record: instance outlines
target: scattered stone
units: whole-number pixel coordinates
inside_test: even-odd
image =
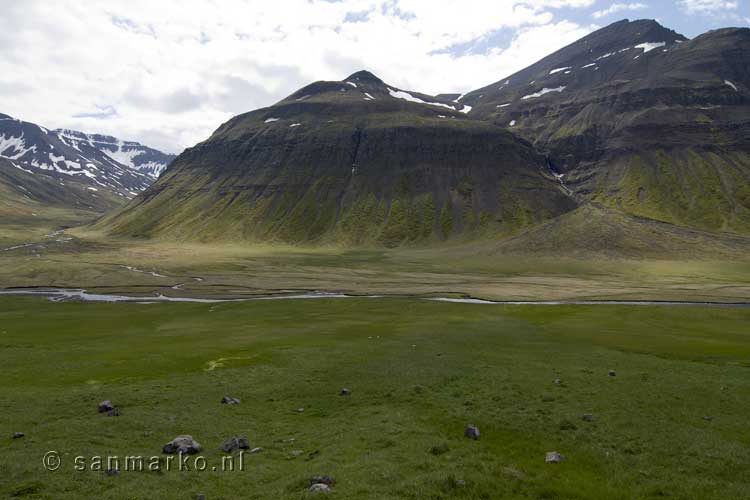
[[[109,476],[119,476],[120,472],[119,469],[115,468],[111,468],[106,470],[106,474]]]
[[[310,493],[311,492],[316,492],[331,493],[332,491],[328,485],[320,483],[318,483],[313,485],[309,488]]]
[[[290,453],[291,456],[296,457],[301,456],[304,452],[301,450],[292,450]]]
[[[260,447],[256,447],[252,449],[251,449],[249,453],[253,454],[262,452],[263,450],[264,449]]]
[[[553,381],[554,384],[559,386],[562,385],[562,380],[558,378]]]
[[[308,454],[308,456],[306,460],[311,460],[315,458],[321,453],[319,449],[316,449]]]
[[[110,417],[117,417],[121,415],[121,410],[120,412],[119,408],[112,408],[112,409],[106,412],[106,415]]]
[[[334,486],[336,482],[334,478],[326,475],[321,476],[314,476],[310,478],[309,482],[311,486],[317,484],[324,484],[328,486]]]
[[[480,436],[480,432],[478,428],[474,425],[473,424],[469,424],[465,429],[464,436],[471,439],[477,440]]]
[[[202,493],[198,493],[197,495],[196,493],[196,500],[206,500],[206,495]]]
[[[302,407],[301,407],[296,410],[298,413],[302,413],[306,410]]]
[[[248,439],[243,436],[236,436],[227,440],[220,445],[220,450],[226,453],[230,453],[236,450],[240,449],[245,450],[250,448],[250,444]]]
[[[713,421],[714,417],[712,416],[705,416],[702,418],[706,421]]]
[[[175,454],[179,453],[184,454],[195,454],[201,451],[202,449],[201,445],[197,442],[189,435],[180,435],[168,443],[163,448],[163,453],[170,454]]]
[[[234,405],[236,405],[240,404],[240,400],[232,397],[226,396],[224,396],[221,401],[221,404]]]
[[[19,439],[24,437],[26,435],[22,432],[15,432],[13,435],[13,439]]]
[[[553,451],[554,452],[550,452],[546,453],[545,463],[559,463],[565,460],[564,456],[557,452]]]
[[[98,408],[98,412],[101,413],[106,413],[115,409],[113,405],[110,400],[106,400],[99,403]]]
[[[455,485],[458,487],[463,487],[466,485],[466,481],[462,479],[459,479],[455,481]]]
[[[347,396],[351,395],[351,391],[349,389],[345,388],[344,388],[340,391],[339,395],[343,396]]]
[[[614,377],[616,376],[616,372],[613,370],[609,370],[608,374],[610,377]]]
[[[442,444],[430,447],[430,453],[436,456],[438,456],[448,452],[449,451],[449,447],[446,443],[442,443]]]
[[[594,415],[589,413],[587,413],[582,415],[582,420],[586,421],[587,422],[593,422],[594,420]]]

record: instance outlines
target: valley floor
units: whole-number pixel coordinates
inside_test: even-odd
[[[417,297],[476,297],[501,300],[662,300],[750,303],[750,264],[742,238],[727,238],[714,247],[700,233],[690,250],[666,256],[567,252],[564,259],[543,246],[538,229],[530,236],[541,243],[524,254],[495,243],[415,248],[361,250],[113,240],[79,230],[57,233],[55,225],[20,226],[0,232],[0,288],[25,287],[83,288],[91,292],[152,296],[228,298],[319,291],[392,297],[209,303],[104,303],[54,302],[38,297],[0,296],[0,347],[4,372],[0,384],[0,497],[59,499],[184,498],[306,498],[311,475],[333,475],[335,496],[348,499],[457,498],[750,498],[750,455],[746,419],[750,406],[750,308],[604,305],[509,306],[423,301]],[[210,470],[107,473],[72,470],[75,456],[161,456],[162,446],[179,434],[191,434],[201,445]],[[217,446],[234,435],[244,435],[262,452],[245,455],[245,471],[210,471],[222,458]],[[44,471],[41,457],[54,449],[63,461],[58,472]],[[97,403],[110,398],[123,412],[118,418],[97,414]],[[467,424],[477,424],[482,434],[478,442],[462,437]],[[545,454],[555,450],[567,457],[562,464],[545,464]],[[242,400],[236,407],[219,404],[225,394]],[[638,226],[641,243],[647,233]]]
[[[335,497],[348,499],[461,498],[750,498],[750,456],[746,420],[750,405],[748,309],[605,306],[491,306],[429,302],[410,299],[325,299],[203,304],[133,304],[52,303],[42,298],[4,298],[0,312],[3,376],[0,382],[0,468],[0,496],[49,499],[196,498],[308,498],[309,477],[326,474],[335,478]],[[120,463],[120,475],[73,470],[75,457],[116,456],[161,456],[161,446],[179,434],[190,434],[203,445],[208,471],[185,471],[133,472]],[[221,461],[220,442],[242,434],[263,451],[244,455],[244,471],[212,471]],[[41,457],[52,449],[60,455],[60,470],[44,471]],[[97,403],[108,398],[123,412],[118,418],[97,413]],[[466,425],[477,424],[482,434],[476,442],[462,436]],[[555,450],[567,457],[562,464],[545,464],[545,454]],[[219,404],[225,394],[242,400],[237,407]],[[12,432],[25,432],[24,438],[11,439]],[[351,389],[351,396],[339,396],[341,388]]]

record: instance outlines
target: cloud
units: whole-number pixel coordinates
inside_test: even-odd
[[[682,9],[691,14],[700,13],[721,13],[724,11],[737,9],[739,5],[737,0],[678,0],[678,4]]]
[[[89,112],[76,114],[72,118],[83,118],[106,119],[111,119],[118,116],[118,112],[113,106],[109,105],[102,106],[96,105],[97,110]]]
[[[359,69],[369,69],[394,86],[429,93],[469,91],[513,73],[597,28],[560,18],[561,13],[593,6],[596,0],[382,0],[286,0],[282,3],[241,0],[111,0],[106,2],[26,0],[22,2],[4,2],[0,30],[0,111],[39,124],[107,134],[176,152],[207,138],[218,126],[236,114],[272,104],[314,80],[338,80]]]
[[[644,9],[648,7],[646,4],[640,3],[615,3],[606,9],[596,11],[591,15],[595,18],[598,19],[617,13],[625,11],[632,11]]]

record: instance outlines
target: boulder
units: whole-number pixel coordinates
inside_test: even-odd
[[[474,425],[473,424],[469,424],[465,429],[464,436],[471,439],[477,440],[480,436],[480,432],[478,428]]]
[[[316,476],[311,477],[309,482],[311,486],[317,484],[324,484],[328,486],[332,486],[336,483],[335,479],[331,477],[326,475]]]
[[[339,395],[343,396],[347,396],[351,395],[351,391],[349,389],[345,388],[343,388],[339,393]]]
[[[609,369],[608,374],[611,377],[615,377],[616,375],[616,374],[615,370],[610,370]]]
[[[594,415],[589,413],[587,413],[582,415],[582,420],[586,421],[587,422],[593,422],[594,420]]]
[[[250,448],[250,444],[248,439],[243,436],[236,436],[227,440],[220,445],[220,450],[226,453],[230,453],[236,450],[245,450]]]
[[[119,408],[112,408],[112,409],[106,412],[106,415],[110,417],[117,417],[121,415],[121,410],[120,412]]]
[[[222,404],[232,405],[236,405],[240,404],[240,400],[239,399],[228,396],[224,396],[221,401]]]
[[[115,409],[114,405],[112,404],[110,400],[105,400],[98,404],[98,412],[101,413],[106,413]]]
[[[316,483],[318,484],[313,484],[309,489],[310,492],[314,492],[331,493],[331,490],[332,491],[328,485],[320,483]]]
[[[545,463],[559,463],[565,460],[565,457],[559,453],[555,451],[551,452],[546,453]]]
[[[553,381],[554,384],[560,386],[558,385],[562,385],[562,380],[558,378]]]
[[[197,442],[189,435],[179,435],[163,447],[163,453],[170,454],[175,454],[179,453],[184,454],[195,454],[201,451],[202,449],[201,445]]]
[[[22,438],[26,435],[22,432],[15,432],[13,435],[13,439],[17,439]]]

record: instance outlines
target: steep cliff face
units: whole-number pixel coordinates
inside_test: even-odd
[[[359,72],[340,82],[318,82],[305,87],[275,105],[236,117],[220,127],[207,141],[185,151],[149,190],[99,225],[114,234],[184,239],[227,239],[388,246],[513,232],[570,210],[576,205],[549,169],[545,159],[528,144],[498,126],[466,118],[470,108],[447,99],[395,89],[368,72]]]
[[[503,126],[524,137],[549,156],[553,168],[563,175],[563,182],[577,195],[627,212],[677,224],[716,230],[750,232],[750,35],[749,29],[727,29],[712,31],[690,41],[652,21],[620,22],[592,34],[522,71],[492,85],[468,94],[460,102],[473,106],[470,116]]]

